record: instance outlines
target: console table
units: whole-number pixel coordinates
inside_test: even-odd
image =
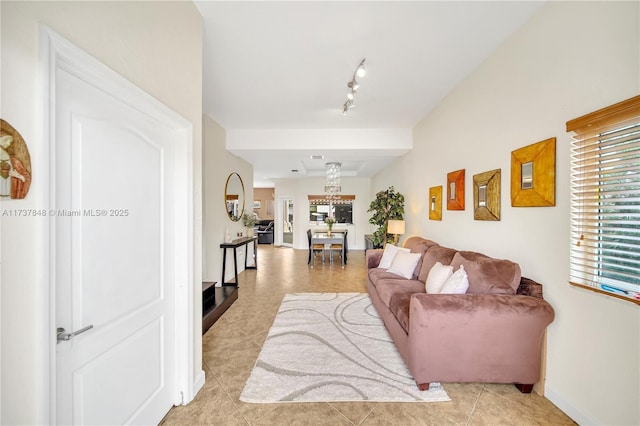
[[[215,286],[216,282],[202,282],[202,297],[203,309],[202,334],[205,334],[206,332],[235,301],[238,297],[238,288],[234,286],[218,287]]]
[[[222,286],[238,286],[238,275],[237,252],[237,248],[253,243],[253,253],[254,265],[247,265],[248,254],[245,252],[245,261],[244,265],[245,269],[257,269],[257,244],[258,236],[254,236],[250,237],[241,237],[230,242],[219,244],[223,251],[222,280]],[[234,282],[226,282],[225,280],[227,249],[233,249],[235,280]]]

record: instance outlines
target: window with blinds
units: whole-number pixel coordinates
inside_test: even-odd
[[[567,132],[575,132],[571,161],[571,224],[570,283],[640,304],[640,95],[633,98],[567,122]]]

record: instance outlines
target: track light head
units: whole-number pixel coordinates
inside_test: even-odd
[[[359,65],[356,71],[356,75],[359,77],[364,77],[366,74],[366,70],[364,66],[364,63],[366,59],[363,59]]]

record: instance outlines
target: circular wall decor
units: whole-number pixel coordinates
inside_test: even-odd
[[[0,119],[0,198],[5,199],[23,199],[28,193],[32,177],[30,155],[26,144],[20,133],[13,128],[10,124],[3,119]]]

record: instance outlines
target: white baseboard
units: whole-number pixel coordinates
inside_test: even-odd
[[[192,388],[192,392],[191,393],[192,397],[190,401],[185,401],[185,405],[191,402],[195,397],[200,390],[201,390],[205,383],[205,374],[203,370],[200,370],[200,371],[195,378]]]
[[[575,407],[559,394],[547,383],[545,389],[545,397],[577,423],[584,426],[589,425],[597,425],[602,423],[596,421]]]

